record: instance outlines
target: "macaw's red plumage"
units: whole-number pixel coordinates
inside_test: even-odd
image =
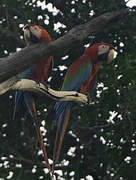
[[[49,170],[51,169],[49,164],[45,146],[44,146],[42,134],[40,130],[40,127],[38,121],[35,103],[35,97],[36,97],[33,93],[29,92],[16,91],[15,98],[15,104],[13,116],[13,120],[15,118],[16,114],[18,114],[23,111],[23,113],[27,110],[29,114],[30,114],[34,121],[36,128],[40,144],[43,151],[45,161]],[[52,62],[52,57],[49,57],[49,58],[42,61],[32,66],[23,72],[21,78],[30,79],[42,82],[45,82],[48,78],[48,72]],[[27,46],[37,43],[43,43],[41,42],[47,43],[51,41],[51,38],[47,31],[42,27],[34,24],[27,24],[24,28],[24,38],[26,42]]]
[[[114,54],[114,48],[111,44],[103,43],[97,43],[90,47],[85,50],[82,56],[78,58],[75,62],[72,63],[67,72],[65,76],[63,84],[61,90],[64,91],[78,91],[82,93],[87,94],[91,91],[94,83],[93,81],[95,77],[95,76],[99,69],[103,61],[107,62],[111,62],[113,60]],[[54,169],[56,161],[58,160],[62,143],[62,142],[64,135],[68,122],[70,114],[71,106],[72,102],[56,102],[54,109],[56,116],[56,120],[58,120],[58,126],[57,130],[55,143],[54,147],[53,160],[52,172],[54,173]]]
[[[47,43],[51,41],[51,38],[47,31],[43,28],[43,27],[32,24],[31,24],[24,26],[24,37],[27,44],[28,45],[30,45],[36,43],[43,43],[41,42]],[[50,67],[52,61],[52,57],[49,57],[49,58],[42,61],[38,63],[32,67],[27,70],[31,70],[30,69],[32,70],[30,74],[28,73],[30,72],[26,71],[25,70],[24,75],[29,76],[30,79],[37,80],[43,82],[47,80],[48,76],[48,71]],[[32,68],[34,69],[31,69]]]

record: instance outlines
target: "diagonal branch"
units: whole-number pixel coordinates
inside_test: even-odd
[[[68,48],[72,46],[76,46],[77,42],[79,44],[85,40],[89,35],[95,35],[98,33],[103,31],[105,26],[112,22],[121,18],[128,14],[129,10],[127,9],[121,9],[121,10],[109,12],[102,15],[98,17],[94,18],[87,23],[75,27],[66,34],[58,39],[54,41],[47,44],[41,43],[43,44],[36,44],[32,46],[25,48],[20,51],[9,56],[4,58],[0,58],[0,82],[4,81],[15,75],[20,72],[24,71],[24,70],[32,65],[47,58],[51,55],[53,55],[58,52]]]
[[[90,104],[90,105],[94,103],[92,102],[90,102],[87,96],[83,94],[79,93],[75,91],[57,91],[50,88],[45,84],[28,79],[23,79],[17,80],[17,78],[15,77],[13,77],[8,80],[0,84],[0,95],[4,94],[5,93],[9,90],[14,90],[31,91],[37,93],[39,93],[47,96],[56,101],[73,101],[79,103]]]

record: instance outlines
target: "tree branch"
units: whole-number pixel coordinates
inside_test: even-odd
[[[2,82],[17,74],[18,73],[23,71],[32,65],[47,58],[51,55],[53,55],[58,52],[68,48],[68,47],[72,46],[76,46],[77,42],[79,44],[85,40],[89,35],[95,35],[100,32],[103,31],[104,27],[114,20],[122,16],[124,19],[124,16],[128,14],[129,10],[127,9],[120,9],[122,10],[109,12],[102,15],[93,19],[87,23],[75,27],[66,34],[58,39],[54,41],[47,44],[44,43],[40,44],[36,44],[29,47],[25,48],[20,51],[9,56],[4,58],[0,58],[0,82]]]
[[[83,94],[79,93],[75,91],[57,91],[50,88],[45,84],[28,79],[23,79],[17,80],[17,78],[15,77],[13,77],[8,80],[0,84],[0,96],[9,90],[16,90],[27,91],[31,91],[33,92],[42,94],[47,96],[53,99],[53,100],[60,101],[74,101],[78,103],[90,104],[90,105],[94,103],[92,102],[90,102],[87,96]]]

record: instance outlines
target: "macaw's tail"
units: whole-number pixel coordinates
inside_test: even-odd
[[[33,96],[28,92],[26,92],[18,91],[17,93],[16,91],[15,102],[15,106],[14,110],[13,119],[15,118],[17,108],[22,109],[18,106],[22,105],[26,106],[27,109],[33,120],[35,125],[38,138],[42,151],[43,151],[44,159],[46,163],[47,167],[49,171],[50,174],[51,169],[48,159],[46,148],[44,145],[44,143],[42,133],[40,129],[40,125],[39,124],[36,110],[35,103]]]
[[[49,171],[49,174],[51,172],[51,168],[48,160],[48,157],[45,145],[44,146],[44,142],[41,130],[40,131],[40,126],[38,120],[37,114],[34,101],[32,99],[30,102],[30,105],[32,109],[33,118],[37,133],[37,134],[41,148],[43,152],[45,162],[46,162],[47,167]]]
[[[56,136],[54,148],[53,155],[53,159],[52,172],[52,176],[54,175],[54,171],[55,165],[59,157],[62,143],[64,136],[66,128],[67,128],[68,122],[70,115],[70,110],[71,104],[67,102],[58,102],[55,104],[56,118],[57,120],[58,118],[58,126]]]

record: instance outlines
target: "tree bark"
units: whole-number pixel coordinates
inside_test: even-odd
[[[82,42],[90,35],[94,36],[98,33],[103,31],[105,26],[108,25],[115,20],[125,16],[129,13],[129,9],[122,9],[118,11],[114,11],[106,13],[98,17],[94,18],[88,22],[84,24],[77,26],[73,28],[66,34],[58,39],[47,44],[44,43],[40,44],[36,44],[25,48],[20,51],[8,56],[4,58],[0,58],[0,82],[2,82],[15,75],[23,71],[32,65],[47,58],[52,55],[60,51],[62,51],[72,46],[76,46],[77,42],[79,44]]]
[[[57,91],[50,88],[45,84],[28,79],[24,79],[18,80],[17,79],[15,76],[0,84],[0,95],[4,94],[5,93],[9,90],[14,90],[29,91],[45,95],[56,101],[73,101],[78,103],[82,103],[90,105],[94,104],[86,95],[79,93],[75,91]]]

